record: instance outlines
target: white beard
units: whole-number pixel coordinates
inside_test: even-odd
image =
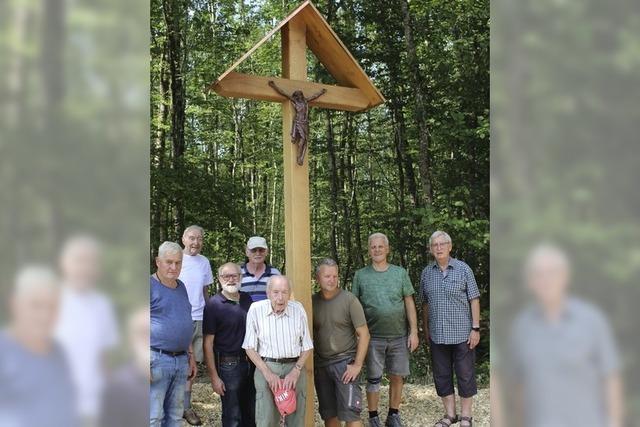
[[[228,293],[231,294],[236,294],[238,293],[240,288],[240,284],[235,284],[237,285],[223,285],[223,290]]]

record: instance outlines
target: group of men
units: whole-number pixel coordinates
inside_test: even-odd
[[[314,272],[320,290],[312,296],[313,319],[313,341],[303,305],[291,299],[292,282],[266,262],[269,250],[265,238],[252,236],[246,244],[247,261],[243,264],[225,263],[218,270],[219,291],[208,298],[213,279],[208,259],[200,254],[205,231],[197,226],[189,226],[183,234],[183,248],[172,242],[164,242],[159,248],[156,260],[157,272],[150,277],[151,329],[151,426],[180,426],[182,417],[194,426],[202,423],[190,404],[190,388],[197,371],[196,361],[204,361],[213,390],[222,400],[222,426],[277,426],[285,413],[287,426],[303,426],[305,416],[307,375],[304,365],[309,356],[314,356],[314,379],[321,417],[327,426],[361,426],[361,412],[364,407],[360,382],[362,367],[366,366],[366,392],[369,426],[383,426],[378,411],[380,387],[385,371],[389,380],[389,407],[385,426],[402,426],[400,407],[404,379],[409,373],[409,356],[419,345],[418,322],[413,289],[407,270],[388,262],[389,242],[385,234],[375,233],[367,239],[371,264],[355,272],[351,292],[340,288],[338,264],[332,259],[320,260]],[[451,239],[447,233],[437,230],[429,240],[430,251],[436,261],[422,271],[420,287],[425,341],[429,342],[436,390],[443,402],[445,414],[434,426],[445,427],[457,422],[464,426],[472,426],[472,397],[476,394],[474,349],[479,341],[479,292],[471,269],[463,262],[450,257]],[[461,417],[456,414],[453,379],[455,370],[461,402]],[[283,412],[283,398],[296,405]]]

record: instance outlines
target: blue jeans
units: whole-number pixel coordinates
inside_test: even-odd
[[[151,356],[150,365],[151,371],[150,394],[150,427],[181,427],[182,423],[184,394],[189,368],[188,355],[175,356],[177,357],[151,351]]]
[[[218,374],[225,385],[225,391],[224,396],[221,396],[222,410],[222,427],[255,427],[255,387],[253,381],[254,365],[243,359],[239,359],[236,361],[219,362],[217,365]]]

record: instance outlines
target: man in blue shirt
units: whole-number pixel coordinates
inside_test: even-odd
[[[234,263],[226,263],[219,268],[218,277],[222,290],[207,301],[204,310],[203,324],[205,360],[213,391],[220,395],[222,406],[222,427],[255,427],[255,389],[253,381],[254,366],[248,359],[242,345],[245,335],[247,313],[252,302],[251,298],[247,293],[239,292],[241,273],[240,267]]]
[[[571,264],[566,251],[552,244],[544,243],[534,248],[527,258],[524,273],[527,288],[533,299],[516,317],[513,323],[508,349],[504,356],[508,377],[509,390],[515,390],[510,397],[512,401],[508,408],[506,422],[517,419],[520,425],[528,427],[547,425],[565,426],[577,423],[585,427],[636,425],[633,421],[625,422],[623,405],[624,389],[621,373],[621,363],[615,338],[605,312],[592,303],[571,293]]]
[[[197,369],[191,343],[192,330],[191,307],[185,285],[178,279],[182,263],[182,248],[175,242],[164,242],[159,248],[156,260],[157,272],[150,277],[150,312],[151,326],[150,345],[151,355],[150,366],[151,370],[150,393],[150,427],[180,427],[183,414],[184,391],[187,380],[195,378]]]
[[[450,237],[445,231],[435,231],[429,239],[430,253],[434,256],[435,262],[424,269],[421,275],[421,286],[424,332],[431,351],[432,367],[436,391],[442,400],[446,413],[434,426],[439,427],[447,427],[458,421],[462,427],[472,427],[472,407],[473,397],[477,392],[475,373],[475,349],[480,339],[480,316],[479,291],[473,273],[467,264],[449,256],[453,245]],[[453,381],[453,370],[456,374],[459,395],[461,400],[461,418],[457,418]]]
[[[74,427],[80,425],[75,405],[75,393],[69,367],[61,346],[54,341],[55,320],[57,316],[60,296],[59,280],[48,266],[30,265],[22,268],[17,275],[13,291],[9,296],[8,324],[0,332],[0,426],[31,426]]]

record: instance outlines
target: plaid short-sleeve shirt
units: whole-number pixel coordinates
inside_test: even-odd
[[[421,275],[420,295],[423,302],[428,305],[428,325],[431,340],[437,344],[458,344],[466,341],[471,331],[472,321],[470,305],[469,301],[481,297],[471,268],[465,263],[454,258],[449,258],[449,264],[443,273],[437,263],[429,264],[423,271]]]

